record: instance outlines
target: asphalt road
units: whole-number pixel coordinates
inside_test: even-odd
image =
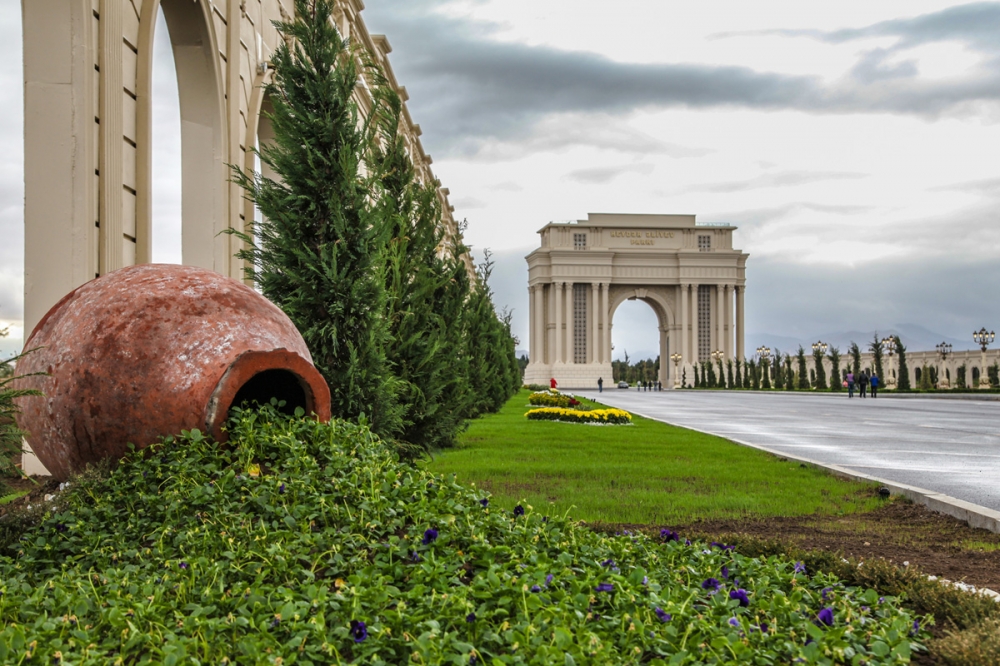
[[[848,399],[846,394],[806,394],[679,391],[639,392],[634,389],[575,392],[650,418],[719,435],[825,463],[836,464],[861,473],[942,493],[1000,511],[1000,403],[974,400],[898,399]]]

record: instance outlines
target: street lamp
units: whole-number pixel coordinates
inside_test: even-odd
[[[671,354],[670,358],[673,362],[675,367],[674,378],[674,388],[680,388],[680,377],[678,373],[678,368],[679,362],[683,359],[680,353],[674,352],[676,353]]]
[[[766,388],[770,388],[770,382],[769,375],[770,367],[771,349],[765,346],[757,347],[757,354],[760,360],[763,372],[762,377],[762,389],[765,382],[767,384]]]
[[[984,327],[973,333],[973,338],[975,342],[981,346],[981,363],[980,388],[989,388],[989,383],[988,374],[986,364],[986,353],[988,346],[995,340],[995,333],[992,331],[987,331]]]
[[[891,336],[881,339],[881,344],[887,353],[889,361],[889,369],[892,373],[891,377],[886,378],[886,383],[887,387],[890,385],[896,386],[896,372],[892,367],[893,357],[897,349],[895,338]]]
[[[941,358],[943,372],[939,374],[938,381],[940,388],[950,388],[950,383],[949,372],[946,366],[946,360],[948,356],[952,351],[953,346],[950,344],[943,341],[935,347]]]
[[[812,348],[814,352],[818,351],[821,355],[825,355],[828,349],[828,344],[821,341],[816,341],[818,342],[812,344]]]
[[[715,360],[719,367],[719,372],[718,385],[725,389],[726,386],[726,382],[723,369],[722,360],[725,356],[725,352],[721,350],[714,350],[710,355]]]

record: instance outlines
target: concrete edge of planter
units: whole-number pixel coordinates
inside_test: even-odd
[[[634,410],[627,411],[645,418],[728,440],[738,444],[766,452],[777,457],[795,461],[824,469],[844,478],[875,482],[889,489],[891,493],[903,496],[912,501],[926,506],[933,511],[954,517],[967,523],[970,527],[983,529],[1000,534],[1000,512],[937,492],[888,480],[854,471],[838,465],[824,463],[800,456],[789,454],[766,447],[726,436],[722,436],[708,431],[677,424],[651,417]]]

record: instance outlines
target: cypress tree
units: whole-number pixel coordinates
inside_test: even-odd
[[[961,389],[967,388],[967,384],[966,380],[967,374],[967,365],[964,363],[956,369],[956,388]]]
[[[261,160],[280,177],[274,180],[233,167],[234,177],[260,209],[264,219],[259,224],[247,223],[252,233],[241,236],[248,246],[236,255],[247,261],[247,276],[259,285],[264,295],[286,313],[304,337],[316,366],[331,387],[333,416],[354,419],[365,413],[377,433],[392,437],[402,430],[401,410],[397,398],[398,383],[389,370],[384,351],[388,334],[382,259],[387,233],[368,201],[375,183],[362,167],[362,158],[374,138],[370,122],[359,128],[359,113],[354,97],[359,75],[353,55],[331,21],[332,3],[328,0],[295,0],[295,20],[277,25],[285,37],[271,57],[275,80],[264,88],[272,103],[273,143],[257,151]]]
[[[717,387],[718,383],[713,365],[710,361],[705,361],[703,369],[703,377],[705,377],[705,383],[708,388],[713,388]]]
[[[873,341],[869,345],[869,349],[872,353],[874,370],[875,374],[882,380],[884,380],[883,371],[883,345],[876,330]]]
[[[861,369],[861,352],[860,348],[856,342],[852,341],[850,344],[848,352],[852,362],[852,372],[856,378],[860,375]]]
[[[717,386],[720,388],[726,388],[726,376],[724,371],[724,367],[721,359],[717,360],[718,370],[718,382]]]
[[[734,373],[733,362],[731,359],[727,359],[727,382],[729,388],[735,388],[738,384],[734,377]]]
[[[749,362],[749,374],[750,372],[752,382],[751,387],[755,391],[760,389],[759,363],[752,359]]]
[[[790,391],[794,390],[794,373],[792,369],[792,357],[790,353],[785,356],[785,371],[784,375],[785,383],[785,390]]]
[[[743,371],[742,373],[743,360],[737,358],[735,362],[735,379],[734,388],[744,388]]]
[[[783,366],[782,361],[783,355],[779,350],[775,349],[771,365],[771,369],[773,374],[773,384],[774,388],[779,390],[783,387],[782,378],[782,368]]]
[[[770,365],[766,359],[762,358],[759,363],[761,379],[761,390],[770,390],[772,387],[770,379]]]
[[[798,376],[798,384],[797,388],[800,390],[808,390],[810,387],[806,363],[805,353],[803,348],[800,344],[797,354]]]
[[[897,390],[911,390],[911,385],[908,367],[906,357],[906,347],[903,345],[899,336],[895,336],[895,344],[898,355],[898,367]]]
[[[821,347],[818,347],[813,350],[813,355],[815,375],[815,390],[827,390],[828,386],[827,385],[826,372],[823,363],[823,357],[824,355]]]
[[[841,391],[843,387],[842,384],[841,374],[839,366],[841,358],[839,347],[834,346],[830,346],[828,358],[830,359],[831,365],[830,391],[835,392]]]

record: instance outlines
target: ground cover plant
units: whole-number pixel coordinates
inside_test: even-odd
[[[675,534],[604,536],[522,504],[509,511],[492,505],[481,491],[397,462],[395,454],[364,427],[338,421],[325,425],[265,412],[239,412],[228,446],[220,447],[195,432],[137,454],[106,475],[75,480],[18,540],[0,544],[0,659],[3,663],[74,664],[143,663],[325,664],[334,663],[671,663],[905,663],[923,636],[924,619],[901,609],[896,600],[805,569],[801,564],[774,557],[748,558],[720,544],[689,544]]]
[[[553,514],[572,510],[573,517],[590,522],[658,524],[665,525],[702,520],[782,515],[849,514],[879,506],[874,485],[837,479],[829,474],[715,437],[633,416],[633,426],[626,428],[571,427],[561,423],[525,420],[524,415],[528,392],[523,391],[510,400],[498,414],[474,421],[455,448],[438,453],[428,467],[431,471],[457,474],[460,481],[488,488],[508,510],[523,498]],[[581,397],[584,406],[591,409],[603,407]]]

